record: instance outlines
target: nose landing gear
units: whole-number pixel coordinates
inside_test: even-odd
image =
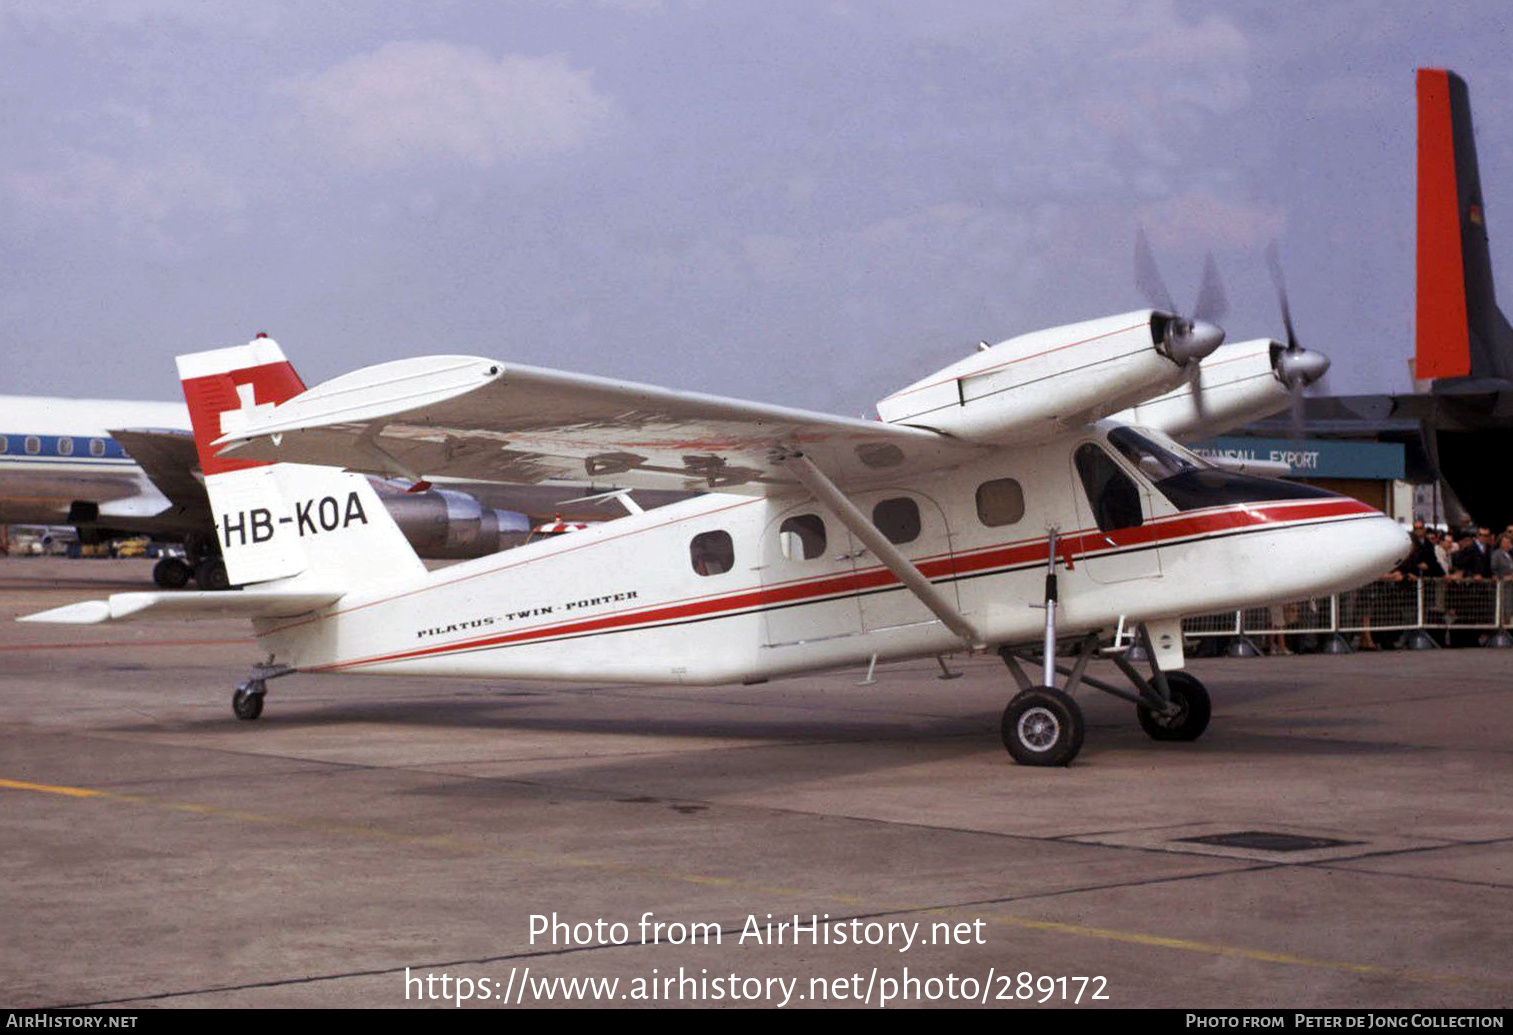
[[[1030,650],[1001,646],[999,652],[1020,690],[1003,712],[1000,735],[1007,750],[1018,764],[1041,766],[1067,766],[1081,750],[1085,728],[1082,712],[1071,695],[1083,683],[1136,704],[1139,724],[1153,739],[1165,741],[1195,740],[1206,730],[1211,712],[1209,696],[1202,683],[1186,672],[1164,673],[1146,623],[1136,625],[1136,638],[1150,664],[1151,678],[1147,681],[1125,656],[1127,648],[1119,645],[1102,652],[1112,660],[1134,687],[1134,693],[1085,674],[1088,663],[1098,652],[1098,632],[1081,637],[1075,662],[1070,668],[1057,662],[1057,529],[1051,528],[1048,537],[1049,551],[1044,595],[1045,625],[1041,652],[1042,678],[1039,686],[1033,684],[1019,663],[1034,663]],[[1180,623],[1175,623],[1167,636],[1180,656]],[[1057,674],[1067,677],[1063,689],[1055,685]]]

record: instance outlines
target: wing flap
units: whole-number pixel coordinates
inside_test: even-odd
[[[463,356],[438,356],[381,364],[329,381],[285,402],[254,423],[217,441],[222,456],[330,465],[415,479],[436,477],[533,484],[549,479],[592,480],[622,487],[717,491],[756,495],[795,491],[798,486],[780,463],[783,452],[804,452],[841,485],[860,485],[950,467],[980,454],[981,448],[930,431]]]

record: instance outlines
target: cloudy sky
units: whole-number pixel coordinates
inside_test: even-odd
[[[1455,68],[1471,85],[1493,250],[1505,296],[1512,302],[1513,187],[1513,16],[1505,1],[1328,3],[1016,0],[556,0],[211,4],[195,0],[0,0],[0,392],[174,399],[173,354],[273,333],[311,383],[368,363],[429,352],[461,352],[859,415],[889,391],[967,353],[975,342],[1142,307],[1131,268],[1135,228],[1145,224],[1177,301],[1194,297],[1204,251],[1215,252],[1228,285],[1230,341],[1281,333],[1262,252],[1279,240],[1302,340],[1335,358],[1335,391],[1405,389],[1412,331],[1414,67]]]

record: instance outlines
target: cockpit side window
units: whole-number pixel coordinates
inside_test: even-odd
[[[1139,526],[1143,520],[1139,488],[1103,449],[1091,443],[1082,446],[1075,452],[1074,461],[1098,526],[1104,532]]]
[[[1134,466],[1153,482],[1159,482],[1170,477],[1209,466],[1197,457],[1183,454],[1166,447],[1129,427],[1120,427],[1110,432],[1108,438],[1110,444]]]
[[[1164,444],[1155,436],[1144,434],[1131,427],[1120,426],[1108,434],[1108,442],[1144,474],[1178,510],[1192,510],[1235,503],[1330,497],[1336,494],[1313,486],[1237,473],[1213,466],[1174,443]]]

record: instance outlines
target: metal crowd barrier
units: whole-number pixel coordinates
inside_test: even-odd
[[[1346,593],[1235,611],[1185,617],[1182,631],[1187,638],[1230,638],[1243,643],[1253,636],[1312,635],[1331,638],[1360,633],[1408,634],[1406,646],[1436,646],[1437,642],[1423,642],[1431,630],[1442,633],[1441,639],[1453,642],[1451,633],[1477,634],[1474,641],[1489,646],[1513,646],[1513,580],[1461,579],[1382,579]]]

